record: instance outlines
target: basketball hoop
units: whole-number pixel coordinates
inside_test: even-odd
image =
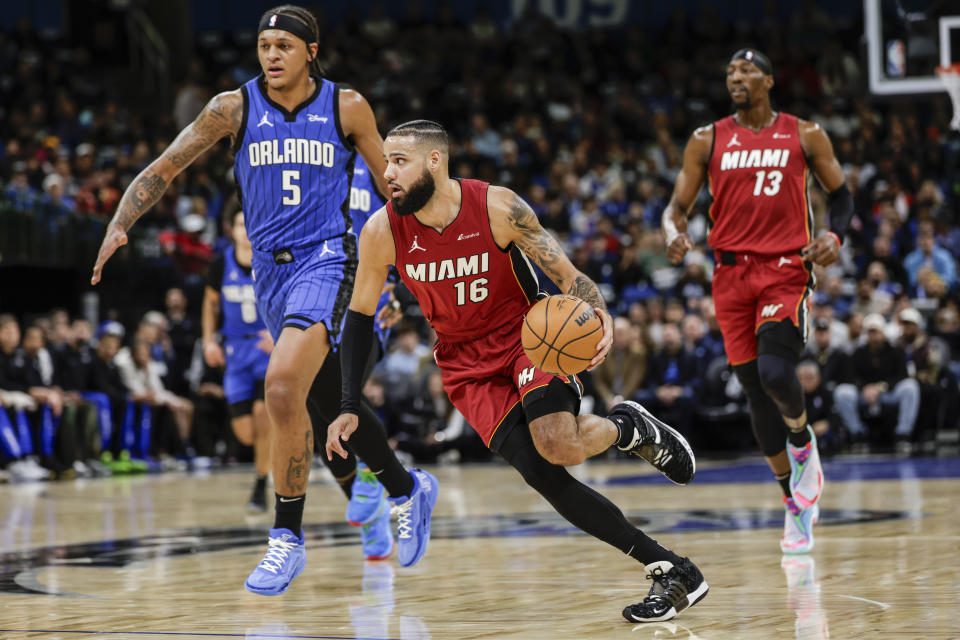
[[[943,66],[937,66],[936,72],[946,89],[950,97],[953,104],[953,117],[950,124],[952,129],[960,131],[960,63],[956,63],[945,67]]]

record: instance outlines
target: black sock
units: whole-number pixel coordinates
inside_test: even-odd
[[[632,420],[627,416],[620,414],[612,414],[607,417],[617,426],[619,434],[618,438],[615,444],[618,448],[623,448],[629,446],[632,442],[635,436],[635,427]]]
[[[801,431],[791,429],[788,436],[788,440],[793,447],[800,448],[804,447],[812,439],[808,428],[805,426]]]
[[[276,501],[275,506],[276,511],[274,528],[286,528],[299,537],[302,533],[302,521],[305,499],[305,494],[298,496],[292,497],[275,494]]]
[[[352,485],[356,476],[356,470],[354,472],[344,477],[334,478],[349,501],[352,497]]]
[[[790,478],[791,474],[789,472],[782,475],[775,475],[776,480],[777,480],[781,487],[785,496],[791,499],[792,495],[790,485]]]
[[[641,531],[637,531],[634,546],[626,553],[631,557],[645,565],[662,560],[666,560],[675,565],[681,562],[682,558],[670,550],[663,547],[654,539],[648,536]]]
[[[265,491],[267,479],[267,475],[257,475],[255,482],[255,490],[259,492]]]

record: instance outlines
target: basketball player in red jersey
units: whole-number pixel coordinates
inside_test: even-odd
[[[771,64],[765,55],[751,48],[735,52],[727,67],[727,86],[736,111],[733,115],[696,130],[689,140],[673,194],[663,216],[668,258],[678,264],[693,244],[686,233],[687,217],[706,177],[713,201],[709,211],[713,226],[708,240],[717,255],[712,292],[728,358],[748,397],[754,435],[783,490],[786,513],[781,548],[784,553],[807,553],[814,545],[812,528],[817,519],[823,476],[813,432],[807,424],[803,392],[794,370],[808,330],[807,314],[814,283],[812,264],[827,266],[837,260],[842,239],[853,213],[853,201],[827,135],[819,125],[771,109],[769,92],[774,83]],[[829,193],[829,220],[832,229],[813,239],[813,219],[807,195],[807,176],[810,169]]]
[[[434,356],[441,370],[444,387],[452,401],[487,444],[520,472],[525,481],[545,497],[567,521],[643,563],[654,582],[646,599],[623,610],[631,621],[668,620],[706,595],[708,587],[696,565],[666,549],[632,525],[614,504],[570,475],[563,465],[575,465],[613,445],[646,459],[676,484],[687,484],[696,472],[693,455],[682,436],[634,402],[616,405],[608,418],[578,414],[582,388],[578,378],[553,376],[537,370],[523,352],[520,339],[522,322],[539,291],[528,257],[540,266],[562,290],[591,304],[602,319],[604,331],[591,367],[603,360],[612,342],[612,322],[596,285],[572,265],[557,242],[540,225],[531,208],[511,190],[477,181],[450,179],[448,172],[448,142],[445,130],[434,122],[419,120],[398,126],[385,137],[389,202],[371,217],[361,232],[358,273],[341,343],[343,374],[342,413],[328,429],[327,455],[346,453],[342,445],[356,427],[363,360],[372,343],[374,313],[389,266],[394,264],[439,337]],[[398,523],[401,538],[406,525]]]

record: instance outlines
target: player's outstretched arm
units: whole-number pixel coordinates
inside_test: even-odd
[[[389,268],[395,261],[395,251],[394,240],[385,208],[381,208],[371,216],[362,228],[359,244],[359,260],[352,297],[344,322],[341,338],[340,351],[342,378],[341,403],[341,413],[328,428],[325,448],[327,457],[331,460],[334,452],[344,458],[348,455],[341,441],[347,441],[358,425],[358,413],[362,395],[362,384],[363,372],[372,347],[374,326],[374,315]]]
[[[838,260],[840,247],[853,213],[853,199],[846,185],[843,171],[834,153],[832,145],[826,132],[816,123],[802,120],[798,123],[800,135],[800,141],[810,167],[828,194],[828,219],[831,231],[815,239],[802,249],[803,257],[821,266],[827,266]]]
[[[590,304],[601,318],[605,332],[597,347],[597,353],[589,365],[591,369],[602,361],[609,350],[613,335],[613,323],[603,298],[596,284],[573,265],[555,238],[541,226],[536,215],[528,204],[509,188],[490,186],[487,195],[489,217],[495,240],[503,248],[513,242],[548,275],[561,291],[581,299]]]
[[[126,190],[111,221],[108,226],[93,269],[91,284],[95,285],[100,281],[103,266],[118,248],[127,242],[126,233],[139,218],[157,202],[171,181],[199,155],[223,137],[237,135],[242,119],[243,100],[239,91],[220,93],[208,103],[194,121],[184,129],[163,153],[140,173]]]
[[[667,247],[667,258],[674,263],[680,263],[687,251],[694,245],[686,233],[687,227],[687,217],[698,195],[704,181],[714,136],[713,125],[697,128],[690,137],[684,153],[683,165],[679,174],[670,200],[662,215],[662,226]]]
[[[374,185],[383,199],[388,192],[386,180],[384,176],[386,164],[383,154],[383,141],[376,124],[376,119],[368,102],[360,93],[352,89],[342,88],[339,93],[339,103],[341,118],[344,134],[352,139],[353,143],[363,158],[374,180]]]

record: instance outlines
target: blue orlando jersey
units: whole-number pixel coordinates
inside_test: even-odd
[[[257,310],[252,273],[252,268],[239,265],[236,260],[234,247],[225,248],[223,255],[223,269],[219,284],[222,312],[222,325],[220,329],[221,334],[226,339],[255,335],[266,328],[264,323]]]
[[[352,219],[354,233],[359,237],[361,229],[372,214],[385,205],[385,201],[376,190],[375,181],[362,157],[358,155],[355,162],[353,178],[350,194],[350,212]]]
[[[359,237],[362,228],[371,215],[384,206],[385,202],[376,189],[375,181],[362,157],[358,155],[356,160],[350,198],[350,212],[352,219],[354,233]],[[377,324],[375,331],[384,349],[391,331]],[[381,295],[376,311],[377,315],[383,307],[389,302],[390,295],[386,293]],[[390,280],[394,274],[391,268]]]
[[[339,85],[315,76],[316,91],[291,112],[271,100],[259,76],[241,87],[244,103],[243,123],[235,144],[235,172],[241,196],[248,236],[256,250],[267,251],[311,246],[346,233],[349,226],[349,198],[355,152],[353,146],[344,136],[339,117]]]

